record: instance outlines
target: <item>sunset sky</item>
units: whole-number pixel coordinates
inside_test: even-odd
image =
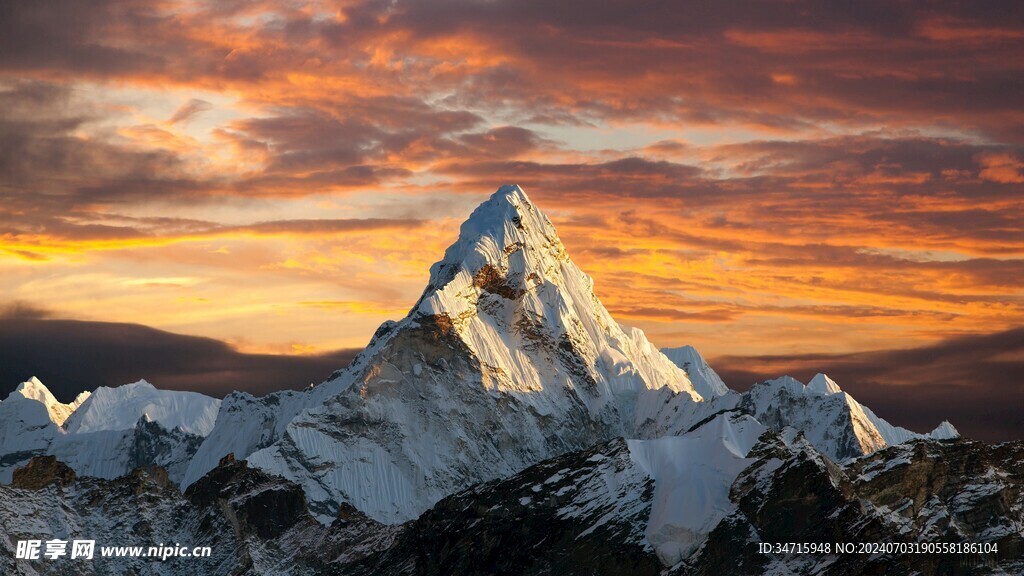
[[[1024,271],[1024,6],[1020,2],[750,1],[683,2],[486,0],[292,2],[99,0],[1,1],[0,10],[0,299],[8,320],[123,322],[223,341],[241,354],[322,356],[364,346],[381,321],[404,317],[467,213],[503,183],[519,183],[552,220],[575,261],[595,278],[597,294],[620,323],[642,327],[658,346],[694,345],[740,379],[797,367],[808,377],[807,358],[883,358],[902,350],[963,350],[958,342],[1001,342],[995,352],[961,355],[958,365],[931,372],[935,385],[997,386],[970,367],[983,356],[999,385],[1018,391],[1024,348]]]

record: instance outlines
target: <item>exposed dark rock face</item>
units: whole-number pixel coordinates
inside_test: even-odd
[[[666,571],[677,575],[774,574],[849,576],[869,574],[971,575],[1024,573],[1020,527],[1024,518],[1024,443],[991,446],[967,441],[921,441],[870,455],[842,469],[800,438],[788,447],[775,433],[766,433],[748,456],[756,460],[736,480],[729,495],[736,509],[718,526],[695,556],[672,568],[661,566],[643,537],[654,484],[648,479],[632,478],[612,497],[589,481],[610,469],[626,471],[632,467],[624,441],[618,440],[542,463],[509,479],[482,484],[445,500],[403,529],[392,547],[358,562],[333,566],[336,574],[657,574]],[[871,542],[995,542],[999,552],[986,555],[891,554],[759,554],[758,542],[866,543]],[[576,517],[566,511],[586,508],[587,514]],[[623,507],[629,493],[640,495]]]
[[[238,573],[240,547],[229,526],[218,512],[198,507],[185,500],[161,467],[137,469],[117,479],[109,480],[81,476],[59,488],[51,484],[39,490],[25,490],[14,487],[0,486],[0,574],[88,575]],[[57,539],[69,541],[76,539],[95,540],[94,559],[71,559],[66,556],[59,559],[15,560],[15,545],[19,540],[46,540]],[[171,558],[163,562],[146,557],[120,558],[101,557],[100,547],[176,545],[174,543],[195,547],[211,546],[212,555],[205,558]]]
[[[721,574],[728,566],[728,573],[737,575],[772,573],[848,576],[871,574],[967,575],[1024,573],[1024,549],[1020,527],[1024,521],[1024,443],[1009,443],[993,446],[964,440],[921,441],[889,448],[856,460],[842,469],[805,444],[791,452],[777,440],[766,440],[751,453],[760,459],[745,470],[734,483],[731,496],[738,509],[717,527],[700,553],[674,571],[678,574]],[[758,554],[757,542],[869,543],[955,543],[968,542],[996,544],[998,552],[988,554],[906,554],[893,553],[801,554]]]
[[[509,300],[514,300],[519,298],[523,294],[523,290],[517,288],[511,284],[502,272],[500,268],[490,264],[485,264],[476,274],[473,279],[473,285],[487,292],[498,295]],[[510,251],[506,250],[506,256]]]
[[[179,479],[184,473],[189,461],[203,442],[203,437],[176,429],[169,430],[159,423],[144,416],[136,424],[135,428],[130,432],[131,436],[128,453],[128,469],[157,465],[164,467],[174,476]]]
[[[66,486],[74,482],[76,475],[72,469],[52,456],[35,456],[23,467],[14,469],[11,487],[29,490],[39,490],[49,485],[54,484],[61,486]]]
[[[185,498],[200,506],[215,505],[223,511],[234,528],[237,537],[243,540],[252,533],[264,540],[278,537],[297,523],[309,518],[302,489],[296,485],[258,470],[248,468],[247,462],[232,459],[213,470],[186,490]]]
[[[644,530],[649,514],[654,482],[634,467],[624,440],[618,439],[585,451],[574,453],[533,466],[509,479],[485,483],[445,499],[415,521],[407,523],[392,547],[363,561],[334,568],[337,574],[410,574],[423,575],[472,574],[527,574],[658,575],[663,569],[648,546],[644,545]]]
[[[19,476],[33,482],[19,487],[0,486],[0,574],[90,575],[151,574],[188,576],[195,574],[255,575],[274,574],[312,575],[324,573],[330,566],[353,562],[390,545],[397,528],[385,527],[352,510],[328,527],[309,516],[303,491],[295,484],[248,467],[246,462],[225,458],[221,466],[207,474],[182,495],[161,467],[138,468],[125,476],[112,480],[82,477],[67,479],[68,467],[50,457],[42,457]],[[95,559],[15,560],[15,543],[20,540],[96,539]],[[210,546],[212,553],[209,558],[173,558],[163,561],[150,558],[102,558],[99,546],[156,546],[164,544],[192,547]],[[24,517],[39,520],[22,529]],[[59,490],[52,487],[56,480],[64,482]]]

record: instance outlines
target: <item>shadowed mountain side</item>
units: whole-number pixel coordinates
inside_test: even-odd
[[[875,351],[839,355],[817,354],[786,356],[726,356],[713,359],[711,364],[731,388],[744,391],[756,382],[787,373],[805,382],[818,372],[823,372],[842,384],[844,389],[885,419],[916,431],[927,431],[941,418],[948,418],[965,437],[994,442],[1024,438],[1024,327],[991,334],[951,338],[926,347]]]
[[[341,350],[314,356],[255,354],[241,353],[224,342],[209,338],[175,334],[136,324],[98,322],[47,318],[40,314],[7,314],[0,322],[0,398],[6,397],[19,383],[34,375],[45,382],[58,400],[69,401],[83,390],[93,390],[100,386],[117,386],[144,378],[167,390],[190,390],[221,397],[235,389],[258,395],[281,389],[298,389],[322,381],[335,370],[348,364],[359,350]]]

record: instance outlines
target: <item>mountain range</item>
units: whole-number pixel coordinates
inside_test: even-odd
[[[257,397],[239,391],[219,400],[191,392],[161,391],[145,381],[84,393],[69,404],[59,403],[36,378],[22,383],[0,406],[0,503],[0,569],[10,574],[246,574],[701,574],[1024,573],[1024,448],[1019,442],[990,446],[962,439],[949,421],[921,434],[889,424],[820,373],[805,385],[789,376],[758,383],[742,394],[731,390],[692,346],[658,350],[640,330],[619,325],[595,296],[593,280],[573,263],[550,221],[518,186],[504,186],[472,213],[441,260],[431,267],[428,285],[403,320],[385,322],[351,364],[315,387]],[[13,546],[21,538],[107,538],[110,545],[173,542],[212,546],[213,557],[155,562],[146,559],[14,560]],[[998,552],[986,555],[816,554],[758,554],[757,542],[980,542],[998,544]]]

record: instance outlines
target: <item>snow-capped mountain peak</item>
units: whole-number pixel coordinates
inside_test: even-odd
[[[827,395],[836,394],[842,392],[838,384],[828,376],[822,373],[818,373],[811,379],[806,388],[808,393],[823,395]]]
[[[481,291],[495,293],[514,298],[526,291],[545,283],[561,280],[564,273],[559,263],[570,261],[551,221],[533,206],[520,187],[513,185],[502,187],[486,201],[477,207],[461,227],[458,240],[447,249],[442,259],[431,267],[430,280],[415,310],[423,315],[447,314],[456,319],[471,306]],[[592,281],[580,272],[571,279],[582,279],[585,284],[592,285]]]
[[[72,402],[67,404],[59,402],[39,379],[33,376],[26,381],[19,384],[7,399],[15,395],[41,403],[46,409],[51,421],[60,427],[67,419],[90,394],[84,391]]]
[[[184,432],[201,436],[207,435],[213,428],[221,401],[195,392],[161,390],[144,380],[116,387],[100,387],[91,394],[66,421],[65,427],[69,433],[82,433],[109,430],[132,430],[144,413],[168,430],[179,428]]]
[[[960,434],[956,428],[947,420],[943,420],[933,431],[928,434],[928,437],[939,440],[946,440],[960,437]]]
[[[45,385],[37,378],[34,376],[18,385],[12,393],[16,393],[27,398],[31,398],[44,403],[48,401],[56,402],[56,400]]]
[[[4,400],[0,404],[0,472],[0,482],[9,482],[14,468],[35,455],[43,454],[51,442],[60,432],[60,426],[54,422],[54,417],[46,403],[38,398],[46,399],[49,392],[36,380],[23,383]]]
[[[792,435],[800,431],[815,448],[837,461],[870,453],[882,448],[920,438],[944,439],[957,437],[958,433],[947,421],[930,434],[920,434],[891,424],[860,403],[848,393],[841,390],[837,383],[823,374],[818,374],[807,386],[793,378],[786,376],[754,385],[744,396],[740,406],[772,430]]]
[[[444,258],[432,266],[430,282],[410,316],[415,320],[424,318],[454,331],[487,367],[503,369],[489,383],[498,390],[535,391],[546,386],[544,375],[536,373],[536,362],[526,364],[516,357],[518,351],[552,347],[565,351],[567,356],[584,358],[575,374],[602,392],[612,394],[666,386],[675,391],[693,393],[693,387],[686,374],[656,351],[639,329],[624,330],[612,318],[593,292],[593,280],[571,261],[552,223],[529,199],[519,185],[505,185],[479,206],[461,226],[458,240],[446,250]]]
[[[695,389],[704,399],[727,394],[729,389],[721,378],[710,366],[693,346],[687,345],[677,348],[665,348],[661,350],[673,363],[685,370]]]

